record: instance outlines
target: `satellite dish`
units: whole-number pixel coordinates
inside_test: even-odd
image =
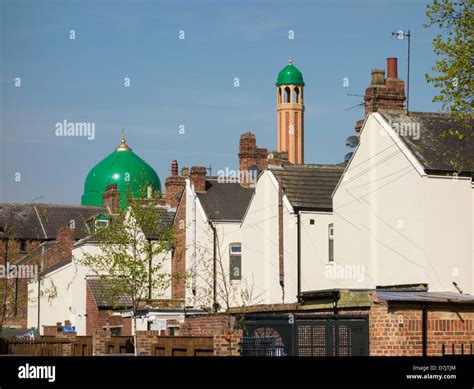
[[[350,152],[346,154],[344,158],[344,162],[347,163],[349,162],[352,157],[353,153],[354,152]]]
[[[349,136],[346,140],[346,146],[353,148],[357,146],[359,143],[359,137],[355,135],[351,136]]]

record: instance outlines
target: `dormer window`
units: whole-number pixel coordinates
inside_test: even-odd
[[[99,220],[95,220],[95,226],[96,230],[107,227],[109,222],[108,220],[101,220],[97,219]]]

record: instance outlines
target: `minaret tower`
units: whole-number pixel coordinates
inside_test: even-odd
[[[302,74],[295,66],[290,58],[288,65],[280,71],[276,84],[277,88],[277,103],[276,108],[277,112],[278,146],[278,152],[288,152],[288,159],[291,163],[298,164],[304,163],[304,113],[303,94],[304,84]]]

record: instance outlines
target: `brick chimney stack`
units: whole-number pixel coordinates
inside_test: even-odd
[[[178,206],[180,199],[185,187],[185,181],[187,176],[183,174],[178,176],[178,164],[177,160],[173,160],[171,164],[171,176],[167,177],[165,183],[166,192],[165,193],[165,203],[174,208]]]
[[[120,192],[117,187],[117,183],[113,183],[109,185],[106,188],[105,192],[103,194],[103,205],[109,209],[112,214],[118,214],[120,211]]]
[[[265,148],[261,148],[257,147],[255,134],[248,132],[240,135],[239,150],[239,168],[241,172],[246,170],[253,165],[257,165],[261,171],[267,167],[266,161],[268,154],[268,150]]]
[[[365,102],[365,111],[366,117],[369,113],[376,112],[381,109],[394,110],[404,110],[406,97],[404,87],[404,81],[399,79],[397,73],[397,58],[387,58],[387,79],[385,79],[385,72],[381,69],[373,69],[371,76],[371,85],[366,89],[364,98]]]
[[[47,269],[63,260],[72,258],[72,250],[75,239],[75,229],[67,227],[59,227],[56,232],[55,245],[46,251],[44,261],[44,269]]]
[[[190,179],[193,184],[194,184],[195,190],[197,192],[204,192],[206,189],[205,185],[206,181],[206,169],[205,167],[197,166],[193,166],[190,170]]]

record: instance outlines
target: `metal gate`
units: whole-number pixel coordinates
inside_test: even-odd
[[[244,333],[240,346],[242,355],[268,355],[309,356],[369,356],[369,340],[368,319],[366,315],[351,316],[347,315],[323,315],[285,314],[248,314],[240,320]],[[278,348],[283,352],[273,353],[269,350],[262,349],[266,347]],[[265,341],[258,341],[258,338],[265,338]]]

